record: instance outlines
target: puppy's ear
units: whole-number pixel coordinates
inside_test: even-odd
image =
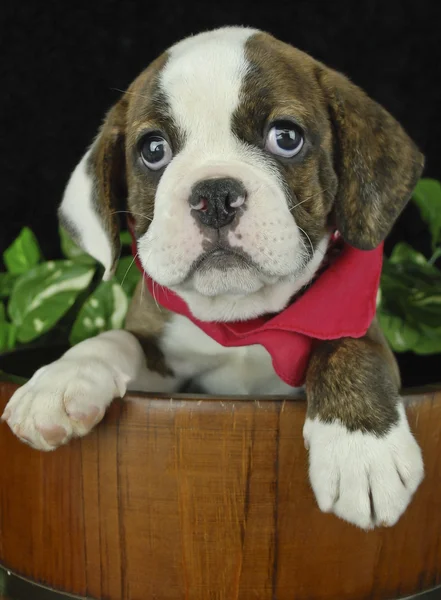
[[[127,102],[123,97],[109,112],[95,140],[73,172],[66,188],[59,211],[60,222],[82,248],[105,266],[105,272],[103,277],[106,281],[114,274],[120,251],[118,208],[125,208],[124,204],[127,193],[125,170],[125,139]]]
[[[396,120],[384,109],[344,76],[321,65],[318,76],[327,104],[334,131],[334,162],[339,181],[335,207],[335,217],[336,225],[346,242],[357,248],[364,250],[373,249],[386,237],[399,214],[409,199],[424,166],[424,158]]]

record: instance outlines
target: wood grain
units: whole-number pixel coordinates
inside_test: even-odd
[[[201,399],[179,396],[175,399],[130,395],[125,402],[115,402],[102,423],[92,434],[52,453],[40,453],[19,442],[4,424],[0,428],[0,450],[3,461],[0,471],[0,562],[16,573],[60,591],[98,599],[121,600],[267,600],[382,599],[397,598],[441,584],[441,392],[430,391],[409,397],[409,420],[424,453],[427,476],[410,507],[396,527],[366,533],[318,510],[307,480],[307,457],[302,438],[305,402],[290,400]],[[4,407],[15,386],[0,383],[0,411]]]

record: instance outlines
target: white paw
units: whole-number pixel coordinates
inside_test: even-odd
[[[323,512],[332,512],[343,519],[364,529],[370,529],[376,526],[389,526],[394,525],[405,510],[424,475],[424,468],[420,449],[409,428],[404,408],[400,403],[399,410],[399,422],[383,437],[361,432],[351,432],[339,423],[328,424],[315,419],[307,419],[304,428],[304,438],[309,451],[309,472],[311,484],[319,506]]]
[[[45,450],[52,450],[65,443],[73,436],[82,436],[89,432],[103,417],[106,409],[115,397],[122,397],[126,390],[127,378],[99,358],[64,357],[38,370],[30,380],[15,392],[6,407],[2,417],[19,438],[36,449]]]

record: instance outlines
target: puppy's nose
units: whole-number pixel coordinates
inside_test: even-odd
[[[219,229],[231,223],[235,216],[238,208],[245,202],[246,190],[241,182],[232,178],[219,178],[200,181],[193,187],[189,201],[194,216],[203,224],[212,228]]]

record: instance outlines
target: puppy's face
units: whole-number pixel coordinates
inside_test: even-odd
[[[146,271],[160,284],[179,290],[195,290],[203,295],[248,294],[283,280],[293,280],[302,274],[327,231],[327,219],[338,182],[332,167],[332,138],[326,110],[312,71],[305,66],[301,55],[261,35],[253,35],[247,30],[230,30],[186,40],[170,50],[166,58],[146,71],[134,85],[128,128],[127,161],[129,188],[128,204],[137,221],[139,255]]]
[[[179,291],[194,290],[205,296],[255,293],[265,286],[302,276],[318,247],[327,234],[328,218],[338,181],[332,167],[332,138],[327,112],[312,70],[301,54],[262,35],[254,35],[248,30],[228,30],[184,41],[171,49],[166,57],[149,68],[133,86],[127,137],[128,205],[136,219],[139,255],[145,269],[156,282]]]
[[[282,309],[292,294],[309,280],[322,259],[331,230],[337,227],[348,242],[363,249],[373,248],[384,238],[409,196],[422,168],[422,157],[393,118],[343,77],[301,52],[262,33],[242,28],[225,28],[181,41],[148,67],[109,114],[97,140],[72,177],[60,212],[89,252],[101,259],[110,270],[118,253],[116,223],[112,212],[124,202],[134,218],[139,257],[146,272],[158,283],[179,292],[204,318],[203,299],[212,299],[211,305],[221,298],[238,309],[230,312],[231,318],[244,318],[262,312]],[[90,186],[88,198],[82,203],[95,210],[92,220],[79,210],[78,187]],[[97,234],[91,231],[93,219],[100,230],[99,252]],[[211,312],[212,318],[226,318],[225,305],[221,315]],[[248,309],[238,307],[244,298]]]

